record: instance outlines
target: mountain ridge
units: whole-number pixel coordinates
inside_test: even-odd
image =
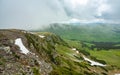
[[[109,74],[110,71],[114,71],[114,67],[110,66],[111,65],[105,66],[91,65],[92,63],[89,56],[89,61],[87,56],[84,57],[86,57],[88,61],[84,60],[83,55],[84,55],[79,49],[69,45],[69,43],[67,43],[58,36],[52,33],[46,32],[30,32],[22,30],[10,29],[6,30],[0,30],[0,74],[3,75],[8,75],[6,74],[13,75],[15,74],[20,75],[59,75],[92,75],[101,74],[99,75]],[[22,52],[21,47],[19,44],[14,44],[17,42],[14,40],[20,39],[21,37],[21,42],[25,48],[29,50],[29,51],[27,54]],[[111,68],[111,69],[109,72],[109,68]],[[93,70],[95,69],[96,71]],[[19,41],[20,43],[20,40]]]
[[[118,42],[120,41],[119,38],[120,38],[119,31],[120,26],[119,24],[113,25],[115,24],[105,24],[107,23],[103,24],[84,24],[82,25],[78,24],[80,25],[68,24],[63,24],[55,23],[57,24],[52,24],[48,27],[42,30],[36,30],[39,31],[46,31],[54,33],[60,36],[65,39],[70,39],[71,41],[71,39],[75,40],[84,41],[88,41],[103,42]]]

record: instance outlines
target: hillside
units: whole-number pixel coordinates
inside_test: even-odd
[[[85,41],[89,41],[89,42],[93,41],[98,42],[120,42],[120,24],[113,24],[101,23],[97,23],[81,24],[61,24],[55,23],[57,24],[52,24],[48,27],[45,29],[41,30],[43,31],[46,31],[55,33],[61,36],[62,38],[72,40]],[[42,31],[40,30],[38,30],[36,31]]]
[[[72,42],[69,42],[69,43],[65,41],[58,36],[52,33],[46,32],[30,32],[22,30],[10,29],[8,30],[0,30],[0,75],[111,75],[115,74],[120,73],[120,68],[116,66],[109,64],[102,60],[92,59],[92,57],[88,54],[86,55],[87,52],[84,51],[77,47],[72,45]]]

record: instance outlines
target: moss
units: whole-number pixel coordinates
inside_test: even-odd
[[[87,56],[89,56],[91,54],[85,50],[79,50],[80,52]]]
[[[100,63],[105,64],[107,63],[103,60],[98,59],[95,57],[91,56],[91,60],[92,59]]]
[[[4,64],[1,60],[0,63],[0,65],[3,65]]]
[[[60,75],[61,74],[60,71],[56,70],[54,70],[48,75]]]
[[[61,61],[60,57],[56,57],[54,60],[54,61],[56,65],[60,65],[62,60]]]
[[[81,62],[76,64],[83,68],[88,68],[89,64],[86,62]]]
[[[12,52],[13,56],[18,59],[20,59],[20,56],[18,55],[14,52]]]
[[[75,57],[79,60],[83,60],[83,57],[82,56],[78,56],[74,55],[74,57]]]
[[[39,71],[40,70],[35,67],[33,67],[33,74],[36,75],[41,75],[39,72]]]
[[[50,75],[84,75],[81,73],[79,73],[69,68],[65,67],[60,67],[56,70],[53,70],[52,74]]]
[[[84,71],[84,75],[100,75],[97,73],[93,73],[86,71]]]

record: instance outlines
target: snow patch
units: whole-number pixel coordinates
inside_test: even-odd
[[[37,33],[31,32],[28,33],[32,34],[36,34]]]
[[[73,48],[71,49],[75,51],[76,49],[77,48]]]
[[[21,51],[23,51],[21,52],[25,54],[29,53],[29,51],[23,44],[21,38],[17,38],[15,41],[15,44],[19,46]]]
[[[72,50],[76,52],[78,55],[79,51],[75,48],[72,48]]]
[[[93,61],[89,59],[84,56],[83,55],[84,60],[85,60],[91,63],[91,66],[97,65],[98,66],[107,66],[98,62]]]
[[[116,75],[120,75],[120,74],[114,74]]]
[[[76,51],[77,55],[79,52],[80,51]]]
[[[44,38],[46,36],[40,35],[39,36],[40,38]]]

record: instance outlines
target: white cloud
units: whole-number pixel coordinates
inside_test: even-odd
[[[112,10],[111,6],[107,3],[107,0],[100,0],[99,4],[98,2],[99,5],[96,12],[97,14],[97,16],[102,16],[104,12],[105,13],[108,13],[112,11]]]
[[[58,0],[0,0],[0,26],[1,26],[0,28],[12,28],[29,29],[33,29],[42,28],[46,26],[50,23],[54,22],[61,21],[68,19],[68,18],[64,10]]]
[[[88,0],[69,0],[72,5],[73,8],[75,8],[80,5],[82,6],[86,6],[88,2]]]
[[[119,16],[120,10],[120,0],[0,0],[0,28],[19,28],[24,29],[37,28],[41,27],[46,26],[50,23],[62,21],[67,20],[70,18],[86,19],[89,20],[97,18],[105,19],[116,20],[120,21],[120,14]]]

